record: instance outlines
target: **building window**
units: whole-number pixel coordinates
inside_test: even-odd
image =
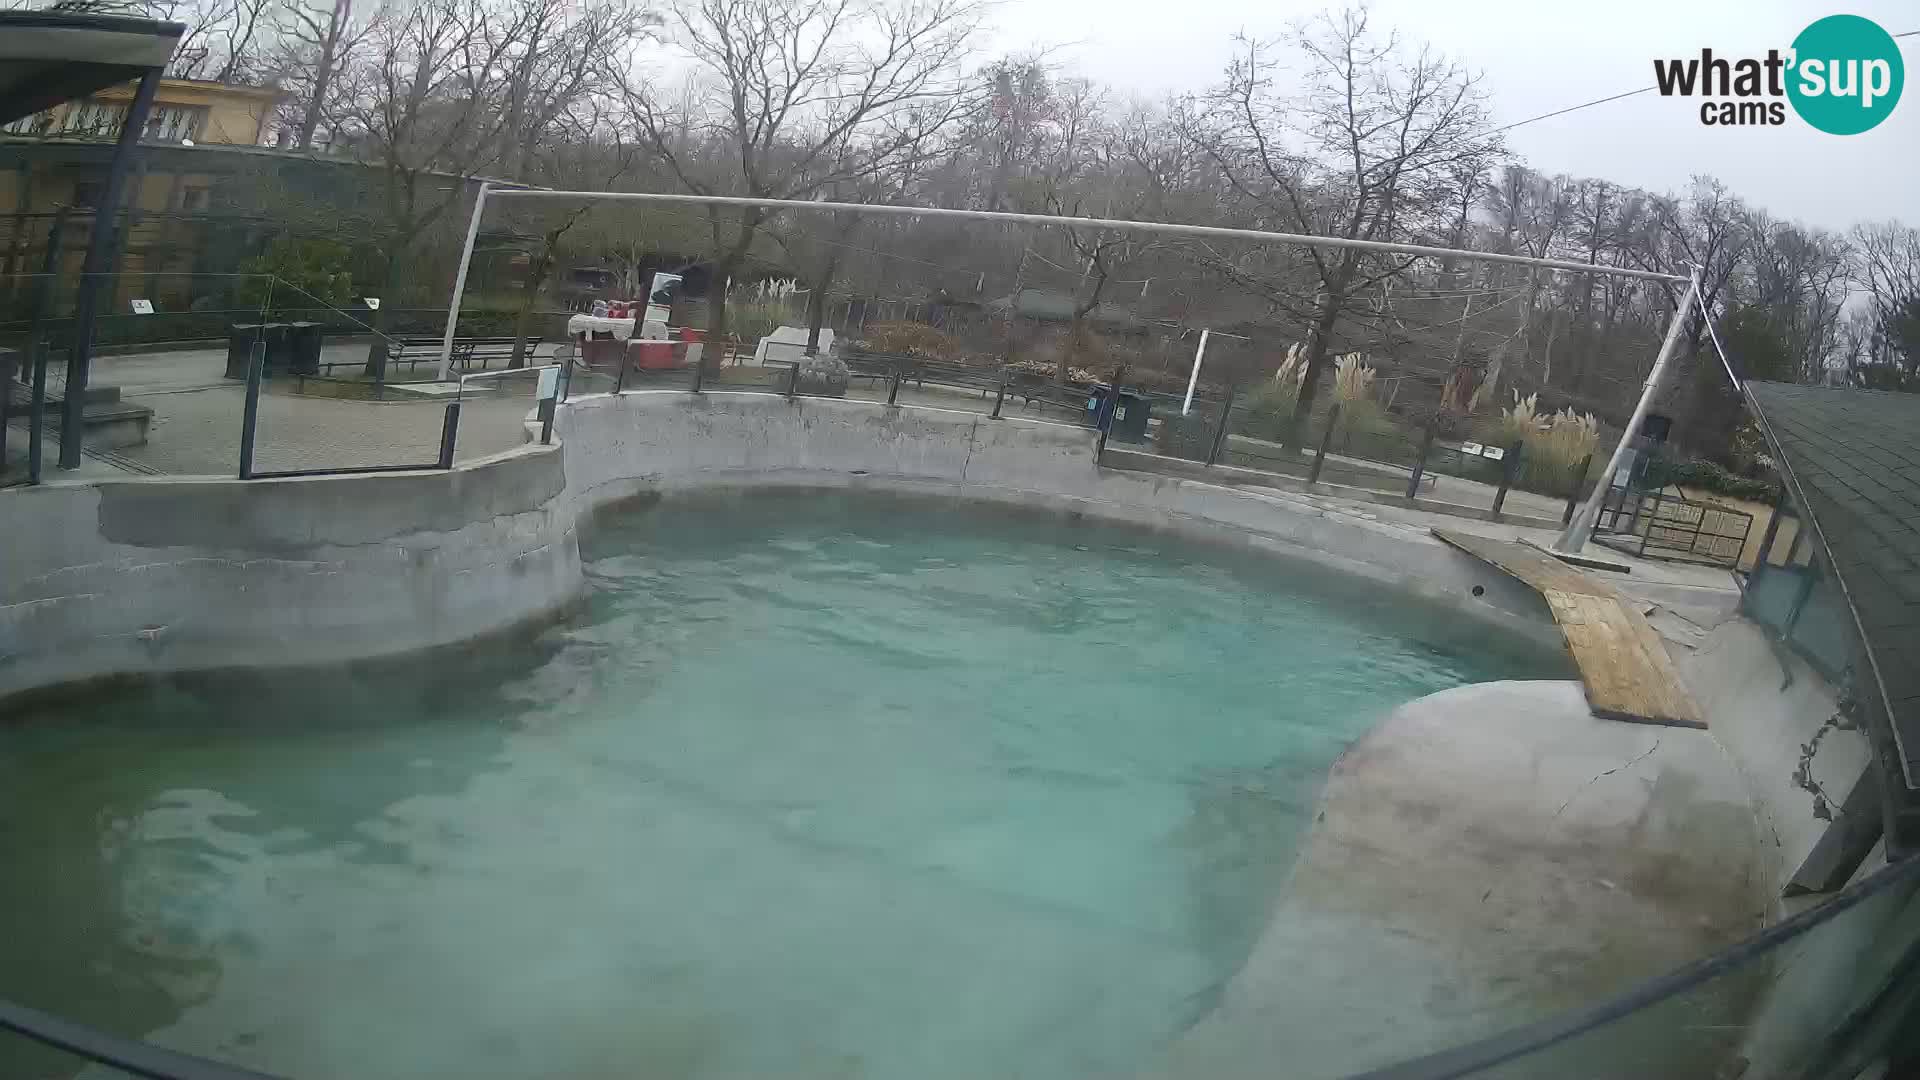
[[[156,105],[151,111],[143,138],[150,142],[178,143],[199,138],[207,109],[201,106]]]
[[[210,200],[210,188],[203,186],[188,186],[183,188],[180,194],[179,209],[186,212],[201,212],[207,210]]]
[[[1742,598],[1742,613],[1765,628],[1809,662],[1820,674],[1836,684],[1842,681],[1856,653],[1858,641],[1848,606],[1807,522],[1784,492],[1775,512],[1780,519],[1768,550],[1760,552]]]
[[[75,183],[73,190],[72,205],[81,208],[98,208],[103,194],[103,186],[100,181],[82,180]]]

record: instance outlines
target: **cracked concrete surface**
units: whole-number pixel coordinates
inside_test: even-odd
[[[1165,1075],[1271,1076],[1278,1060],[1292,1077],[1333,1077],[1439,1049],[1591,1002],[1731,943],[1759,926],[1767,900],[1757,830],[1742,779],[1706,731],[1648,728],[1594,719],[1575,682],[1494,682],[1444,691],[1404,705],[1348,750],[1329,776],[1319,815],[1262,939],[1211,1015],[1195,1026],[1170,1059]],[[1650,1024],[1606,1040],[1613,1060],[1597,1061],[1592,1043],[1574,1044],[1555,1059],[1530,1061],[1525,1075],[1710,1075],[1733,1051],[1756,983],[1735,978],[1692,1000],[1694,1025]]]

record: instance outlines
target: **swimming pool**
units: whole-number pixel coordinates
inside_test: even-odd
[[[1496,650],[1479,628],[1323,572],[1140,532],[930,500],[795,492],[677,498],[604,514],[583,543],[591,589],[579,611],[540,632],[354,669],[198,676],[26,709],[0,736],[0,906],[23,932],[0,938],[0,996],[171,1046],[295,1077],[1087,1076],[1136,1069],[1206,1010],[1258,935],[1308,821],[1322,776],[1343,747],[1393,705],[1463,682],[1563,674],[1554,657]],[[0,1036],[0,1075],[66,1076],[61,1057]]]

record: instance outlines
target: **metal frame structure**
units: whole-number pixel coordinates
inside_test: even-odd
[[[580,200],[736,207],[815,213],[845,212],[889,217],[944,218],[1038,226],[1072,226],[1124,232],[1231,239],[1267,243],[1383,252],[1530,266],[1570,272],[1686,284],[1688,289],[1674,314],[1635,411],[1600,480],[1555,545],[1560,551],[1577,552],[1586,544],[1610,479],[1625,459],[1632,438],[1647,415],[1669,369],[1686,318],[1697,307],[1706,315],[1701,299],[1698,267],[1685,275],[1508,254],[1385,241],[1360,240],[1251,229],[1166,222],[902,205],[663,193],[558,190],[495,186],[483,182],[477,193],[462,248],[442,338],[439,378],[451,377],[454,334],[480,224],[490,199]],[[1737,390],[1740,384],[1729,364],[1726,369]]]
[[[68,357],[61,412],[59,466],[65,470],[79,467],[82,451],[82,422],[99,298],[99,284],[122,227],[117,220],[129,169],[148,119],[163,70],[187,27],[180,23],[70,11],[0,11],[0,124],[33,114],[107,87],[138,79],[138,88],[124,115],[89,239],[75,298],[74,338]],[[44,295],[35,320],[44,313]]]

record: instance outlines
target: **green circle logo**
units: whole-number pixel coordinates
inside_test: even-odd
[[[1835,15],[1820,19],[1803,30],[1793,42],[1794,59],[1787,89],[1789,100],[1802,119],[1823,132],[1840,135],[1858,134],[1874,128],[1890,114],[1899,100],[1904,81],[1903,59],[1895,39],[1876,23],[1856,15]]]

